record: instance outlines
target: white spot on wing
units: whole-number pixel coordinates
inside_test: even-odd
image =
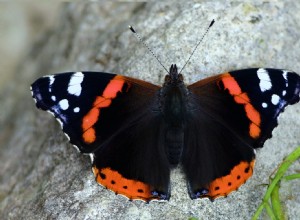
[[[82,72],[77,72],[75,73],[71,76],[71,77],[70,81],[68,85],[68,93],[73,95],[78,96],[81,94],[81,90],[82,90],[81,84],[84,78],[84,76]]]
[[[92,164],[94,161],[94,154],[92,153],[90,154],[89,154],[91,161]]]
[[[56,78],[52,75],[48,76],[49,78],[49,92],[53,91],[52,90],[52,84],[54,83],[55,79]]]
[[[51,99],[54,101],[56,101],[56,97],[55,96],[51,96]]]
[[[50,83],[49,81],[49,85],[52,85],[54,83],[55,79],[53,75],[50,75],[49,77]]]
[[[31,86],[30,85],[31,95],[32,96],[35,103],[37,103],[37,101],[35,97],[34,96],[33,91]]]
[[[33,96],[32,86],[30,86],[31,95]]]
[[[67,110],[69,106],[68,100],[67,99],[63,99],[58,103],[61,109],[63,110]]]
[[[287,95],[286,94],[286,90],[283,90],[282,95],[283,96]]]
[[[78,107],[76,107],[72,110],[76,113],[78,113],[80,110],[80,108]]]
[[[260,80],[259,87],[260,85],[260,89],[263,93],[264,92],[267,90],[271,89],[272,87],[271,81],[268,73],[265,69],[261,68],[257,70],[257,75]]]
[[[288,82],[287,75],[289,71],[285,70],[283,70],[283,76],[285,80],[285,86],[288,87]]]
[[[263,104],[262,102],[262,107],[265,108],[269,107],[268,106],[268,104],[264,102]]]
[[[278,95],[274,94],[273,93],[271,100],[271,101],[273,105],[277,105],[279,103],[280,99],[280,97]]]

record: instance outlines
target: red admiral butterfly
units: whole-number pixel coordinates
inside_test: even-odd
[[[263,147],[264,142],[271,137],[272,130],[277,126],[277,118],[287,105],[294,104],[299,101],[300,88],[300,76],[295,73],[284,70],[256,68],[234,71],[207,78],[188,86],[184,84],[182,75],[178,73],[176,65],[172,65],[162,87],[143,81],[125,76],[108,73],[84,72],[73,72],[47,76],[41,78],[34,82],[31,87],[32,95],[38,108],[51,112],[61,124],[63,130],[74,146],[78,147],[79,151],[90,155],[92,159],[92,168],[97,182],[118,194],[122,194],[131,199],[140,199],[146,201],[155,200],[168,200],[170,196],[170,169],[181,163],[187,180],[189,196],[193,199],[205,197],[212,199],[221,196],[225,196],[239,187],[252,175],[255,159],[255,149]]]
[[[168,200],[170,196],[170,170],[178,164],[182,165],[187,180],[189,196],[193,199],[207,197],[211,199],[221,196],[225,196],[239,187],[252,175],[255,159],[255,149],[263,147],[264,142],[271,137],[272,130],[277,126],[277,118],[287,105],[299,102],[300,86],[300,76],[293,72],[282,70],[257,68],[234,71],[207,78],[188,86],[184,84],[182,75],[178,73],[176,65],[172,65],[166,76],[162,87],[140,80],[116,74],[95,72],[72,72],[42,77],[34,82],[31,87],[32,95],[38,108],[48,111],[54,115],[72,144],[81,152],[91,156],[93,172],[98,183],[118,194],[124,195],[130,199],[151,200]],[[131,26],[130,28],[161,64],[157,58]],[[206,31],[213,25],[214,19]]]

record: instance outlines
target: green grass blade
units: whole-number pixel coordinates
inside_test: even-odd
[[[274,177],[271,181],[268,187],[264,197],[261,203],[258,208],[254,214],[252,218],[254,220],[258,219],[264,207],[265,208],[266,208],[269,215],[270,208],[269,210],[269,206],[270,207],[268,203],[269,200],[273,191],[277,186],[276,186],[278,183],[283,177],[286,171],[294,162],[295,161],[300,158],[300,147],[297,147],[294,151],[285,158],[280,166],[277,171]],[[288,178],[294,178],[295,176],[290,177]],[[276,206],[278,208],[276,203],[275,207]],[[293,174],[296,175],[298,174]]]

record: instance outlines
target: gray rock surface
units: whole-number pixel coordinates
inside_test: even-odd
[[[266,142],[265,147],[258,152],[254,176],[236,192],[232,193],[226,198],[221,198],[212,203],[207,199],[191,201],[188,196],[185,181],[182,173],[179,168],[172,172],[172,196],[169,202],[163,203],[152,202],[148,204],[138,201],[130,202],[96,184],[90,168],[90,159],[78,153],[68,142],[61,131],[60,127],[51,115],[36,109],[29,90],[29,85],[38,77],[52,73],[76,70],[87,70],[112,72],[142,79],[158,84],[162,84],[165,72],[155,60],[126,28],[130,23],[140,33],[167,68],[174,62],[181,68],[212,19],[217,21],[183,72],[186,83],[191,83],[211,75],[231,70],[252,67],[266,67],[291,69],[300,74],[300,2],[290,0],[286,1],[251,1],[247,2],[225,1],[200,1],[151,3],[107,3],[65,4],[56,27],[48,31],[40,41],[34,44],[31,51],[11,80],[0,89],[0,119],[0,211],[2,219],[177,219],[185,219],[196,216],[200,219],[249,219],[259,204],[266,189],[263,185],[284,157],[300,144],[300,104],[288,108],[281,117],[279,127],[274,130],[272,139]],[[300,214],[300,180],[289,183],[282,194],[289,219],[296,219]],[[299,163],[290,168],[292,174],[300,169]]]

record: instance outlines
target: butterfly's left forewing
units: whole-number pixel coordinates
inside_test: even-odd
[[[157,99],[157,93],[160,87],[143,81],[115,74],[90,72],[71,72],[43,77],[33,83],[31,87],[33,97],[37,107],[50,112],[60,121],[63,130],[70,140],[81,152],[90,154],[93,160],[93,169],[97,182],[117,193],[124,195],[131,199],[140,199],[146,201],[154,199],[169,199],[169,169],[167,165],[167,159],[161,151],[163,142],[159,132],[163,127],[161,117],[154,104]]]
[[[185,132],[185,146],[182,163],[186,174],[191,198],[208,197],[213,199],[219,196],[224,196],[236,189],[248,179],[252,175],[255,157],[255,153],[254,149],[262,147],[266,139],[270,138],[272,131],[277,125],[277,118],[287,105],[295,103],[299,101],[300,86],[300,78],[296,73],[283,70],[269,69],[249,69],[230,72],[205,79],[189,86],[189,110],[187,116],[187,124]]]
[[[77,146],[82,153],[90,153],[94,151],[105,141],[111,137],[128,123],[128,117],[131,120],[135,119],[127,115],[137,115],[141,108],[147,108],[151,103],[144,97],[155,97],[155,93],[160,87],[148,83],[123,76],[109,73],[85,72],[70,72],[42,77],[35,81],[31,86],[32,94],[38,108],[51,112],[60,122],[64,131],[69,138],[71,143]]]

